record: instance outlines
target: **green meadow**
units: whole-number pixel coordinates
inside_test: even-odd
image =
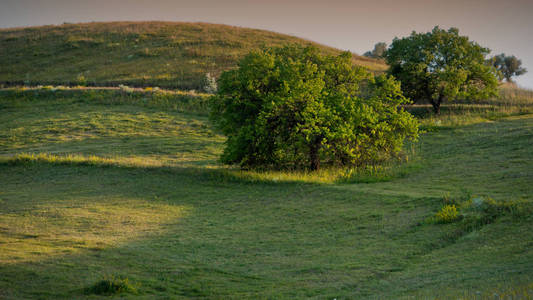
[[[432,117],[425,106],[409,107],[419,118],[424,132],[418,141],[406,145],[403,155],[396,162],[354,170],[323,170],[317,173],[244,171],[217,163],[224,144],[225,138],[212,129],[206,115],[205,94],[167,92],[69,89],[3,89],[0,94],[0,299],[95,299],[99,298],[224,299],[435,299],[528,299],[533,297],[533,109],[533,92],[506,87],[498,98],[475,104],[462,103],[445,106],[440,117]],[[443,207],[454,205],[459,214],[444,220],[434,217]]]

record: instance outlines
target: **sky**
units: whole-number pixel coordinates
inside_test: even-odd
[[[442,28],[457,27],[462,35],[466,35],[483,46],[491,49],[493,54],[503,53],[517,56],[529,72],[517,78],[517,84],[533,90],[533,0],[344,0],[295,0],[156,0],[0,0],[0,28],[97,21],[108,21],[141,20],[182,21],[218,23],[269,30],[301,37],[341,49],[360,54],[372,49],[375,43],[384,41],[389,45],[393,38],[408,36],[412,31],[427,32],[437,25]]]

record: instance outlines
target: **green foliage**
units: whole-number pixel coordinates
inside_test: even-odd
[[[498,218],[504,216],[509,216],[514,219],[520,219],[526,217],[530,217],[533,212],[533,206],[531,202],[520,200],[496,200],[492,198],[479,196],[475,197],[467,196],[466,200],[456,199],[444,198],[444,205],[441,210],[437,212],[431,221],[437,223],[450,223],[461,220],[460,228],[457,230],[461,234],[477,229],[484,225],[492,223]]]
[[[76,78],[76,83],[80,86],[86,86],[87,84],[87,79],[83,74],[79,74]]]
[[[494,56],[490,61],[493,65],[500,73],[500,79],[506,79],[507,82],[512,82],[512,77],[523,75],[528,71],[520,65],[522,65],[522,61],[514,56],[507,56],[502,53],[502,54]]]
[[[100,281],[99,281],[90,287],[85,290],[86,294],[107,295],[111,295],[123,293],[137,293],[137,287],[130,282],[128,278],[124,278],[119,276],[108,276]]]
[[[441,103],[447,100],[464,99],[484,99],[496,94],[498,82],[495,69],[491,66],[486,64],[485,56],[489,53],[489,49],[482,47],[465,36],[460,36],[457,28],[451,28],[447,31],[436,27],[431,32],[423,33],[413,32],[410,36],[401,39],[395,38],[386,55],[386,61],[390,66],[389,73],[401,82],[404,94],[415,102],[427,101],[432,104],[435,113],[439,113]]]
[[[318,169],[321,164],[350,166],[361,165],[381,161],[394,156],[400,151],[405,138],[417,138],[417,124],[410,114],[398,106],[408,102],[402,95],[399,84],[390,77],[384,76],[374,77],[364,69],[352,65],[350,53],[334,56],[322,56],[315,47],[286,46],[282,48],[272,48],[252,52],[241,61],[238,69],[223,73],[219,81],[219,92],[211,100],[211,117],[215,124],[228,138],[222,161],[229,164],[238,164],[242,167],[259,167],[285,169]]]
[[[376,58],[380,59],[385,57],[385,54],[387,50],[387,44],[384,42],[380,42],[376,44],[375,44],[374,48],[372,51],[368,51],[363,54],[363,56],[367,57]]]
[[[515,218],[518,218],[530,216],[533,212],[533,207],[530,202],[522,200],[498,200],[488,197],[472,197],[469,201],[462,203],[461,207],[466,218],[472,219],[467,221],[479,223],[489,223],[501,216],[509,215]]]
[[[456,220],[460,217],[458,212],[456,206],[452,204],[452,205],[444,205],[440,211],[436,213],[435,217],[435,221],[438,223],[448,223],[452,222]]]

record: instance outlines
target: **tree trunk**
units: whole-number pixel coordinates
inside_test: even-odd
[[[318,153],[320,143],[315,143],[311,145],[310,150],[310,154],[309,152],[310,158],[310,169],[313,171],[318,170],[320,167],[320,161]]]
[[[441,114],[440,113],[440,107],[442,102],[444,98],[444,96],[443,95],[439,95],[438,99],[435,100],[431,99],[430,102],[432,105],[434,110],[434,114],[437,115]]]
[[[440,103],[436,102],[438,103],[432,103],[434,111],[435,116],[436,115],[439,115],[440,113]]]

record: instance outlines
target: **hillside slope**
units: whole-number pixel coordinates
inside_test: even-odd
[[[103,86],[123,84],[137,86],[155,86],[184,89],[198,89],[206,73],[217,75],[224,70],[234,67],[239,59],[251,50],[263,46],[278,46],[290,43],[305,45],[315,45],[328,54],[340,53],[340,50],[295,37],[268,31],[213,24],[197,23],[147,22],[113,22],[111,23],[89,23],[6,29],[0,30],[0,84],[82,84]],[[388,67],[381,61],[354,55],[354,63],[365,66],[373,71],[383,71]]]

